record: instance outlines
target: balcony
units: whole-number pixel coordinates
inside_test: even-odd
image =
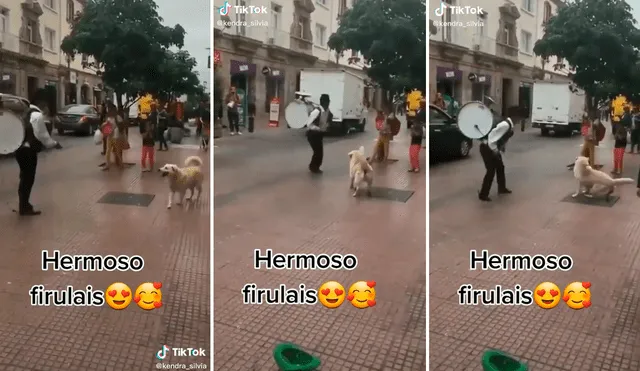
[[[496,40],[496,56],[514,62],[519,63],[519,50],[517,46],[510,45]]]
[[[20,41],[18,36],[14,35],[4,32],[0,32],[0,51],[7,51],[15,53],[20,53]]]
[[[309,36],[304,38],[298,36],[290,35],[290,49],[299,53],[313,55],[313,42]]]

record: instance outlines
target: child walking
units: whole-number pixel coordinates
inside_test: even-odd
[[[615,133],[614,157],[614,168],[611,174],[619,175],[622,173],[623,167],[623,159],[625,151],[627,144],[627,129],[622,125],[617,125]]]
[[[415,120],[412,124],[410,129],[411,139],[411,144],[409,150],[409,154],[410,164],[411,168],[407,171],[416,173],[420,172],[420,168],[419,157],[422,146],[423,137],[424,131],[422,123],[418,120]]]
[[[142,136],[142,149],[141,160],[142,172],[149,172],[153,170],[155,159],[155,139],[154,141],[155,126],[149,119],[145,124],[145,130]],[[146,166],[148,160],[149,162],[149,167]]]

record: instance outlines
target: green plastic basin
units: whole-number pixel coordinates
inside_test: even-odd
[[[312,371],[317,369],[321,364],[320,359],[304,351],[294,344],[286,343],[282,343],[275,346],[273,353],[274,359],[281,371]]]
[[[528,367],[523,363],[512,357],[500,351],[496,350],[490,350],[485,352],[482,358],[482,365],[484,371],[527,371]]]

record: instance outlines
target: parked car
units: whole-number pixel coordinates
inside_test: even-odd
[[[456,118],[451,116],[443,110],[434,105],[429,104],[429,130],[430,136],[429,145],[430,155],[432,158],[453,157],[463,158],[468,156],[473,145],[473,141],[462,134],[457,125]]]
[[[69,131],[91,135],[97,130],[100,125],[100,119],[99,112],[91,105],[81,105],[76,104],[72,105],[67,105],[59,111],[54,121],[54,125],[59,134],[62,135],[67,131]]]

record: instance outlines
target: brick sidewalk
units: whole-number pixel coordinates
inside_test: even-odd
[[[376,168],[375,185],[416,191],[407,203],[371,199],[353,199],[348,188],[348,152],[363,144],[370,153],[374,133],[370,132],[329,140],[325,147],[324,174],[316,178],[306,171],[311,152],[302,133],[291,133],[275,142],[245,135],[221,142],[215,153],[215,281],[215,370],[277,370],[271,353],[278,342],[295,342],[323,361],[322,370],[421,370],[426,366],[425,331],[425,295],[424,208],[426,200],[424,174],[407,174],[408,139],[401,134],[392,145],[392,154],[399,162]],[[376,280],[377,304],[373,308],[359,310],[346,303],[333,311],[320,306],[243,305],[240,290],[245,283],[253,282],[262,288],[273,288],[282,283],[290,287],[303,283],[314,289],[327,280],[335,280],[347,286],[358,280]],[[351,253],[358,257],[359,266],[354,271],[279,271],[255,270],[252,265],[252,253],[255,248],[271,248],[280,253]]]
[[[507,170],[507,186],[513,190],[513,195],[495,197],[495,183],[491,193],[494,203],[478,202],[476,191],[480,185],[484,169],[476,148],[470,159],[436,166],[430,172],[430,369],[439,371],[482,370],[480,360],[482,352],[489,348],[501,349],[526,361],[531,371],[616,370],[640,370],[640,339],[637,321],[640,305],[636,291],[640,284],[638,253],[640,233],[638,219],[638,199],[633,185],[622,187],[615,192],[622,198],[611,208],[572,204],[559,201],[576,190],[575,179],[565,166],[578,155],[581,138],[541,138],[538,131],[529,131],[523,134],[518,132],[507,148],[505,159]],[[470,283],[477,288],[487,288],[502,285],[512,289],[517,283],[530,290],[543,281],[555,282],[561,288],[573,281],[591,281],[593,306],[579,311],[572,310],[562,303],[554,309],[544,310],[534,304],[526,307],[485,307],[459,306],[456,291],[461,284]],[[489,249],[491,253],[532,254],[569,254],[574,260],[574,267],[570,272],[530,271],[469,271],[469,249]],[[640,161],[638,155],[625,155],[625,176],[635,177]],[[605,171],[611,170],[612,149],[598,149],[597,161],[605,165]]]
[[[157,172],[141,175],[139,165],[122,171],[101,172],[97,165],[102,162],[98,146],[91,144],[92,138],[64,138],[65,150],[41,154],[32,202],[44,212],[40,217],[20,218],[10,211],[17,203],[17,166],[11,158],[0,162],[0,218],[3,258],[0,264],[0,364],[0,370],[148,370],[156,367],[155,353],[165,344],[171,347],[201,347],[209,350],[209,256],[209,182],[199,204],[190,207],[166,210],[167,185]],[[101,291],[116,280],[124,282],[133,288],[145,281],[158,281],[163,283],[164,305],[159,309],[147,313],[133,304],[120,312],[107,307],[30,307],[28,291],[33,284],[44,284],[47,289],[62,288],[72,284],[77,291],[88,284]],[[142,272],[69,272],[41,271],[41,249],[56,250],[69,254],[139,254],[146,260]],[[95,203],[101,196],[110,191],[153,194],[157,196],[148,207],[108,205]],[[158,163],[182,162],[186,156],[199,153],[192,150],[175,149],[157,153]],[[134,148],[127,152],[125,160],[139,163],[139,139],[134,132],[131,142]],[[203,358],[184,359],[168,358],[169,362],[209,362],[208,354]],[[210,160],[202,155],[208,173]]]

